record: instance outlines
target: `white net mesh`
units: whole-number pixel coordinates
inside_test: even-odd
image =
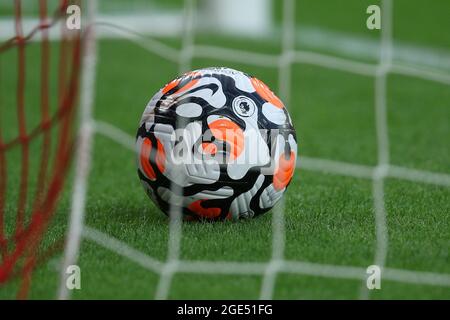
[[[279,83],[278,93],[288,106],[291,93],[291,66],[296,63],[310,64],[363,76],[375,78],[375,113],[378,159],[376,167],[315,158],[300,157],[298,164],[300,170],[318,171],[371,180],[376,231],[376,248],[373,263],[382,269],[382,279],[406,283],[424,284],[450,287],[450,274],[444,274],[394,269],[385,266],[388,249],[388,230],[386,221],[385,194],[384,186],[386,177],[441,186],[450,187],[450,175],[417,170],[391,165],[389,159],[389,139],[388,135],[386,91],[388,74],[396,74],[424,79],[450,86],[450,76],[411,66],[398,65],[393,62],[392,27],[392,0],[382,0],[381,54],[377,65],[359,62],[312,52],[295,49],[295,0],[283,0],[282,52],[278,55],[249,52],[234,49],[194,44],[195,0],[184,0],[182,50],[176,50],[162,43],[144,36],[140,32],[110,21],[103,21],[95,13],[95,1],[89,1],[90,22],[90,36],[84,67],[81,118],[82,122],[78,154],[76,158],[76,176],[71,217],[71,225],[65,255],[65,265],[75,264],[78,256],[79,244],[82,239],[88,240],[127,258],[152,272],[159,274],[160,278],[155,295],[155,299],[166,299],[169,294],[173,277],[178,272],[193,273],[247,275],[259,275],[263,277],[259,298],[271,300],[279,272],[335,278],[358,279],[362,281],[360,298],[369,298],[369,291],[366,287],[366,269],[361,267],[326,264],[286,260],[284,256],[285,234],[284,203],[277,205],[272,212],[272,258],[266,262],[196,261],[180,259],[180,249],[182,226],[179,212],[170,215],[168,253],[166,261],[155,259],[100,231],[83,224],[90,156],[90,143],[93,134],[103,135],[135,153],[134,138],[113,125],[93,119],[91,110],[94,93],[95,63],[95,34],[104,29],[133,42],[153,53],[178,64],[180,73],[190,70],[192,58],[211,58],[265,67],[278,67]],[[66,278],[62,275],[59,297],[64,299],[70,296],[64,284]]]

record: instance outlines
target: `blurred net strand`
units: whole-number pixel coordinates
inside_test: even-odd
[[[0,185],[0,225],[1,233],[0,240],[1,252],[0,275],[0,285],[11,279],[19,279],[18,299],[23,299],[27,297],[31,281],[31,275],[37,265],[41,263],[44,256],[58,244],[58,240],[46,250],[40,247],[43,240],[45,231],[55,212],[56,203],[62,189],[70,159],[72,147],[71,134],[71,121],[77,93],[80,58],[80,37],[78,32],[69,39],[66,34],[61,36],[59,60],[66,60],[67,64],[59,65],[58,72],[63,77],[58,77],[61,85],[58,89],[59,97],[54,117],[49,117],[49,105],[48,88],[49,48],[48,29],[59,21],[67,4],[67,0],[60,0],[50,23],[47,14],[47,0],[39,0],[39,24],[29,32],[24,32],[22,14],[22,4],[21,0],[15,0],[14,5],[14,36],[0,45],[0,53],[17,48],[17,77],[16,88],[18,135],[10,141],[0,143],[0,171],[2,183]],[[40,109],[40,116],[39,123],[35,128],[27,129],[25,84],[27,80],[27,67],[25,59],[26,45],[35,38],[39,33],[41,42],[40,81],[38,88],[40,95],[38,102]],[[6,237],[4,233],[4,211],[7,174],[5,153],[11,148],[16,146],[20,147],[21,162],[16,221],[10,237]],[[55,162],[51,172],[47,170],[49,160],[50,144],[50,138],[49,131],[56,121],[61,121],[54,156]],[[33,197],[28,197],[27,193],[30,189],[29,178],[31,160],[38,161],[36,188]],[[39,160],[30,157],[29,144],[42,133],[43,143]],[[31,201],[28,209],[26,201]]]
[[[231,49],[209,46],[200,46],[184,42],[181,54],[171,48],[124,27],[100,22],[95,22],[99,26],[105,26],[120,30],[120,34],[149,51],[169,60],[176,60],[184,71],[193,57],[206,57],[257,65],[279,67],[288,60],[287,65],[300,62],[367,76],[375,76],[377,135],[379,154],[378,166],[373,167],[330,160],[301,157],[297,167],[309,170],[326,172],[355,177],[372,179],[377,238],[376,261],[384,262],[387,250],[387,234],[383,184],[384,179],[389,177],[446,186],[450,186],[450,175],[405,168],[397,166],[389,165],[386,114],[386,78],[389,73],[395,73],[450,85],[450,76],[410,66],[403,66],[392,64],[391,57],[382,56],[381,64],[378,66],[305,51],[289,51],[281,56],[254,53]],[[272,297],[275,284],[275,275],[280,272],[338,278],[366,280],[366,268],[323,264],[272,258],[269,262],[265,262],[189,261],[180,259],[181,223],[176,227],[170,227],[169,252],[176,252],[173,258],[164,263],[130,247],[126,244],[93,228],[84,225],[82,232],[83,237],[133,261],[150,270],[161,275],[156,295],[160,299],[167,298],[170,289],[172,278],[175,273],[193,273],[263,275],[265,279],[261,292],[261,297]],[[444,274],[396,269],[383,267],[382,279],[398,282],[442,286],[450,286],[450,274]],[[92,122],[95,133],[101,134],[134,151],[134,138],[112,125],[101,121]],[[274,233],[273,246],[280,245],[279,233],[281,229],[279,223],[284,226],[284,218],[277,215],[273,220]],[[185,9],[188,14],[193,14],[193,0],[185,0]],[[188,27],[188,38],[193,40],[194,31]],[[392,41],[390,32],[384,38],[383,42]],[[390,11],[391,3],[383,0],[383,13],[387,2]],[[285,0],[284,7],[289,7],[291,0]],[[280,90],[284,86],[280,83]]]
[[[83,238],[125,258],[148,270],[157,274],[164,274],[165,263],[146,254],[130,246],[124,242],[92,227],[85,225],[82,234]],[[187,260],[179,259],[177,265],[178,273],[205,274],[240,275],[266,275],[268,262],[244,262],[222,261]],[[297,274],[330,278],[338,278],[360,280],[365,280],[367,276],[366,272],[366,268],[354,266],[325,264],[302,261],[281,260],[278,273]],[[418,271],[390,268],[386,267],[383,271],[383,280],[387,280],[396,282],[446,287],[450,287],[450,275],[446,274]]]
[[[41,73],[40,82],[40,109],[41,123],[46,123],[49,119],[49,52],[48,29],[42,27],[41,32],[41,60],[40,69]],[[38,210],[43,198],[50,150],[50,130],[44,130],[42,134],[43,141],[42,146],[34,199],[32,202],[32,212]],[[31,282],[31,275],[33,270],[37,263],[36,251],[38,247],[37,243],[32,243],[28,249],[28,256],[25,257],[25,266],[22,275],[22,284],[17,297],[21,299],[27,296]],[[18,0],[15,4],[19,12],[16,16],[16,37],[19,49],[19,56],[21,60],[25,54],[25,44],[22,39],[24,35],[22,24],[21,9],[21,4]],[[47,25],[47,6],[46,1],[41,0],[39,7],[39,25]],[[24,118],[19,120],[20,124],[19,127],[26,124],[24,110],[19,109],[19,115]],[[24,69],[19,71],[19,76],[24,78],[20,80],[25,80],[25,74],[26,67],[23,60],[20,67]],[[21,224],[16,230],[16,235],[22,234],[24,226],[23,215]],[[22,92],[20,92],[22,103],[25,102],[23,83],[18,86]],[[20,139],[27,135],[26,131],[19,128],[20,135]],[[28,185],[28,177],[29,167],[21,173],[27,175],[25,184]],[[24,201],[21,214],[25,214],[26,204]],[[22,143],[22,150],[24,150],[24,147],[29,148],[28,143]],[[29,150],[27,150],[25,161],[29,161],[28,157]],[[25,160],[25,153],[22,151],[22,160]],[[20,200],[26,201],[26,196],[22,200],[20,195],[19,200],[20,207]]]
[[[15,17],[13,21],[8,21],[9,24],[13,23],[16,31],[14,36],[7,41],[0,44],[0,52],[6,51],[8,49],[12,47],[20,45],[26,42],[32,41],[37,33],[41,32],[43,33],[59,22],[60,18],[61,9],[65,6],[67,1],[61,1],[62,3],[59,8],[54,14],[51,20],[49,21],[46,10],[47,5],[45,1],[41,0],[39,3],[39,19],[35,20],[38,24],[34,27],[26,34],[23,33],[23,29],[24,19],[20,13],[20,17]],[[21,4],[19,0],[14,3],[14,11],[21,10]],[[17,31],[17,28],[21,29],[19,34]],[[32,25],[36,24],[34,21]],[[45,11],[43,9],[45,6]],[[48,34],[45,36],[48,37]]]
[[[370,63],[361,62],[306,50],[299,50],[297,49],[292,51],[291,55],[292,63],[302,63],[360,75],[364,76],[373,77],[377,74],[378,66]],[[233,49],[217,46],[196,44],[192,46],[193,53],[193,57],[198,58],[208,58],[241,63],[264,67],[279,67],[280,54],[256,53],[237,49]],[[142,48],[167,60],[179,63],[180,57],[179,51],[168,46],[139,32],[120,25],[115,25],[109,22],[98,21],[94,23],[99,27],[109,28],[117,33],[117,35],[131,41]],[[390,69],[389,73],[412,77],[416,78],[440,83],[450,85],[450,75],[434,71],[426,68],[409,65],[404,65],[393,62]]]
[[[131,247],[123,242],[112,237],[100,231],[90,227],[84,225],[82,232],[82,237],[95,243],[109,250],[129,259],[134,262],[146,269],[150,270],[156,273],[161,273],[164,268],[165,264],[160,261],[137,250]]]
[[[21,166],[20,173],[19,194],[17,206],[16,229],[15,234],[16,236],[21,233],[24,227],[25,209],[27,199],[28,183],[29,161],[29,145],[25,138],[27,135],[27,128],[25,114],[25,84],[26,76],[25,53],[25,42],[20,39],[24,38],[23,34],[21,16],[21,5],[20,1],[15,1],[15,30],[17,39],[18,59],[18,66],[17,91],[16,95],[17,103],[17,107],[18,129],[19,133],[18,137],[21,142]]]
[[[309,157],[300,155],[297,164],[297,168],[316,172],[320,172],[366,179],[373,179],[374,174],[376,167],[366,165],[356,164],[326,159]],[[450,174],[426,171],[408,168],[392,165],[387,165],[387,177],[403,180],[447,187],[450,187]],[[134,138],[128,133],[113,125],[101,120],[95,120],[93,124],[95,132],[134,152],[138,152],[134,146]]]
[[[162,270],[154,298],[159,300],[168,298],[173,277],[177,272],[179,268],[180,253],[181,249],[182,229],[182,211],[181,206],[177,205],[176,196],[182,193],[182,187],[178,187],[173,181],[170,187],[171,194],[170,198],[169,221],[169,237],[167,261]],[[179,58],[179,75],[190,70],[193,56],[194,35],[194,20],[195,0],[184,0],[184,10],[185,12],[183,16],[184,32],[182,39],[182,46]],[[181,120],[177,119],[177,124]]]
[[[220,261],[210,262],[198,260],[178,260],[177,269],[178,273],[214,273],[244,275],[266,275],[268,262],[240,262]],[[367,279],[366,268],[347,266],[322,264],[299,261],[281,260],[277,272],[310,275],[317,275],[325,277],[339,277],[351,279]],[[124,242],[91,227],[84,226],[83,237],[135,262],[145,268],[148,263],[152,265],[148,269],[156,273],[162,273],[165,264],[154,258],[132,248]],[[366,179],[373,179],[375,167],[360,165],[309,157],[299,157],[299,168],[306,170],[340,175]],[[383,279],[399,282],[450,287],[450,274],[437,273],[388,268],[384,267],[382,275]],[[435,185],[450,186],[450,176],[448,175],[391,166],[388,166],[387,177]],[[133,152],[137,152],[134,146],[134,138],[130,135],[115,126],[103,121],[95,120],[94,125],[95,133],[103,136]]]
[[[97,21],[93,23],[98,27],[102,27],[109,28],[114,31],[117,35],[122,37],[134,43],[138,46],[159,56],[165,59],[173,62],[179,64],[180,60],[180,55],[179,50],[174,49],[167,45],[154,39],[146,37],[145,35],[135,30],[108,22],[101,21]],[[145,39],[145,41],[141,40]]]
[[[387,114],[387,78],[391,68],[392,62],[392,0],[382,0],[381,5],[382,24],[381,33],[381,46],[379,62],[375,79],[375,84],[374,88],[375,94],[375,124],[377,140],[378,163],[374,171],[372,182],[372,191],[375,216],[376,245],[375,249],[374,264],[378,266],[383,274],[383,270],[386,263],[389,243],[389,237],[387,223],[387,214],[385,204],[385,193],[384,188],[388,170],[390,159]],[[370,292],[364,280],[360,292],[360,299],[368,299],[370,296]]]
[[[75,169],[74,188],[72,194],[71,208],[69,226],[64,254],[64,258],[61,270],[59,287],[58,292],[58,299],[64,300],[69,298],[71,293],[66,284],[66,271],[69,265],[73,265],[77,262],[83,227],[86,205],[86,196],[88,188],[88,181],[92,155],[91,147],[94,134],[92,112],[95,94],[96,60],[96,43],[94,26],[94,22],[97,5],[97,0],[89,0],[87,6],[87,28],[84,35],[86,37],[84,43],[84,57],[82,65],[81,94],[79,117],[81,124],[79,128],[76,150]]]
[[[262,281],[262,285],[260,291],[260,299],[271,299],[275,287],[277,274],[281,268],[284,257],[285,243],[285,219],[284,215],[285,199],[283,196],[277,205],[273,208],[272,215],[272,254],[271,259],[267,265]],[[284,0],[283,5],[282,47],[281,55],[279,59],[278,74],[279,89],[280,97],[285,101],[285,105],[289,106],[291,91],[291,75],[292,53],[294,49],[295,42],[295,5],[294,0]]]

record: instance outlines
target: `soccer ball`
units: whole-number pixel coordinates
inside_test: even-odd
[[[155,94],[144,110],[137,134],[136,145],[138,156],[138,175],[148,195],[165,214],[179,210],[187,220],[205,219],[212,220],[250,218],[269,211],[283,195],[293,176],[297,154],[296,134],[289,114],[281,101],[263,82],[252,76],[230,68],[206,68],[186,73],[170,82]]]

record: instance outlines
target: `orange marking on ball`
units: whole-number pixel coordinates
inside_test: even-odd
[[[278,164],[273,177],[273,185],[276,190],[281,190],[287,186],[291,180],[293,176],[295,167],[295,154],[291,151],[289,159],[286,159],[284,153],[280,156]]]
[[[196,84],[198,83],[199,79],[193,79],[190,81],[182,87],[175,92],[175,94],[180,93],[186,91],[191,88]]]
[[[218,119],[209,124],[212,133],[216,139],[223,141],[228,142],[231,148],[231,155],[230,157],[232,160],[237,158],[242,152],[244,148],[244,135],[242,129],[235,123],[227,119]]]
[[[197,200],[190,204],[188,208],[192,211],[199,215],[200,217],[212,219],[212,218],[216,218],[220,216],[221,210],[220,208],[205,208],[202,206],[202,202],[206,201],[204,200]]]
[[[150,155],[152,147],[152,144],[149,138],[144,138],[142,142],[141,150],[140,155],[140,163],[143,170],[145,174],[149,179],[154,180],[156,179],[156,176],[152,167],[149,161],[150,161]]]
[[[167,84],[165,86],[162,90],[163,94],[167,94],[168,92],[174,88],[181,82],[181,78],[178,78],[173,80]]]
[[[280,99],[275,95],[265,83],[258,79],[253,77],[252,79],[251,77],[251,82],[253,86],[256,91],[262,98],[268,102],[269,102],[278,108],[283,109],[284,105]]]
[[[203,152],[207,154],[214,155],[217,153],[217,146],[213,143],[204,142],[201,146],[202,146]]]
[[[159,139],[155,139],[157,140],[157,145],[156,164],[157,166],[161,173],[165,171],[165,166],[166,156],[164,148],[162,144]]]

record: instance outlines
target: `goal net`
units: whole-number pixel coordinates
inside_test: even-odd
[[[20,283],[17,295],[18,299],[27,297],[32,274],[35,268],[64,246],[63,238],[55,239],[46,239],[45,234],[51,223],[60,194],[63,188],[74,147],[74,138],[73,134],[75,107],[77,102],[81,55],[81,34],[77,32],[68,32],[61,19],[66,13],[69,1],[53,1],[50,5],[45,1],[39,1],[38,5],[30,10],[20,1],[13,1],[10,6],[4,4],[0,6],[8,7],[13,18],[2,20],[1,31],[2,42],[0,46],[0,83],[1,89],[0,104],[0,248],[1,253],[0,268],[0,284],[14,280]],[[30,65],[28,57],[37,54],[41,57],[39,65]],[[58,36],[59,41],[56,47],[50,41],[50,33]],[[39,100],[29,101],[31,91]],[[12,169],[13,164],[19,164],[20,171]]]
[[[360,298],[369,298],[369,291],[366,287],[367,269],[360,266],[327,264],[287,259],[285,255],[286,239],[285,204],[281,203],[272,210],[271,259],[264,262],[224,261],[187,260],[181,257],[182,226],[181,212],[171,212],[168,224],[169,233],[166,259],[162,260],[149,255],[99,229],[85,224],[90,169],[92,164],[93,140],[96,136],[106,137],[129,151],[131,157],[135,151],[134,140],[124,129],[95,118],[96,75],[98,58],[96,42],[100,39],[122,39],[133,43],[176,66],[179,73],[191,70],[193,60],[201,58],[275,69],[279,86],[275,90],[288,107],[293,106],[291,96],[297,85],[292,79],[292,66],[299,63],[366,77],[374,80],[374,113],[376,136],[377,164],[373,166],[303,156],[300,149],[298,165],[299,170],[324,172],[371,181],[376,244],[373,264],[381,267],[383,279],[397,282],[450,287],[450,274],[423,272],[385,267],[389,246],[389,232],[386,221],[385,182],[389,178],[446,187],[450,187],[450,175],[396,166],[391,163],[387,115],[387,78],[390,73],[425,80],[446,86],[450,85],[450,76],[427,67],[432,66],[433,60],[425,67],[417,67],[409,54],[404,56],[410,63],[397,63],[392,37],[393,19],[393,0],[381,0],[382,25],[379,46],[367,53],[366,61],[325,53],[321,48],[325,42],[333,43],[332,36],[324,40],[313,31],[303,32],[297,29],[295,16],[297,0],[281,0],[280,25],[273,24],[273,1],[267,0],[226,1],[216,0],[183,0],[166,2],[130,0],[125,7],[121,1],[91,1],[82,6],[84,36],[82,62],[80,55],[81,37],[79,33],[69,37],[62,30],[56,43],[60,46],[59,59],[64,60],[59,65],[60,80],[58,109],[51,115],[49,110],[48,93],[49,80],[48,29],[57,27],[44,13],[46,0],[40,2],[40,21],[36,28],[27,35],[21,31],[21,16],[20,1],[16,1],[15,11],[16,37],[0,46],[0,67],[6,62],[2,57],[9,50],[17,50],[17,101],[19,137],[7,140],[0,129],[0,237],[2,252],[0,271],[0,283],[15,276],[23,279],[19,296],[25,296],[31,274],[40,258],[54,249],[39,250],[39,244],[48,225],[65,178],[72,148],[73,112],[77,95],[77,82],[81,65],[82,71],[78,134],[74,162],[74,172],[67,235],[64,245],[57,298],[70,299],[71,292],[66,285],[68,267],[77,264],[82,241],[93,242],[130,260],[158,276],[154,299],[168,299],[175,274],[180,273],[254,275],[262,277],[260,299],[272,299],[278,276],[283,273],[317,276],[328,278],[361,280]],[[38,36],[42,52],[39,88],[41,95],[41,123],[33,130],[27,124],[24,109],[24,83],[27,69],[23,56],[26,49],[25,44]],[[19,185],[15,231],[7,235],[3,229],[5,214],[5,195],[10,183],[7,179],[6,152],[13,147],[21,148],[21,181]],[[198,32],[206,29],[229,37],[253,40],[268,37],[280,41],[280,53],[263,53],[219,45],[196,43]],[[31,206],[27,207],[28,143],[39,134],[43,137],[41,161],[35,196]],[[60,127],[59,143],[55,147],[55,165],[49,166],[50,139],[49,128],[55,125]],[[299,31],[307,47],[300,50],[296,44]],[[57,20],[67,3],[62,0],[53,20]],[[5,81],[5,73],[0,69],[0,84]],[[123,80],[130,76],[123,67]],[[30,218],[25,224],[25,214],[28,210]],[[342,53],[349,49],[336,46]],[[170,79],[157,79],[162,84]],[[4,104],[0,96],[0,108]]]

